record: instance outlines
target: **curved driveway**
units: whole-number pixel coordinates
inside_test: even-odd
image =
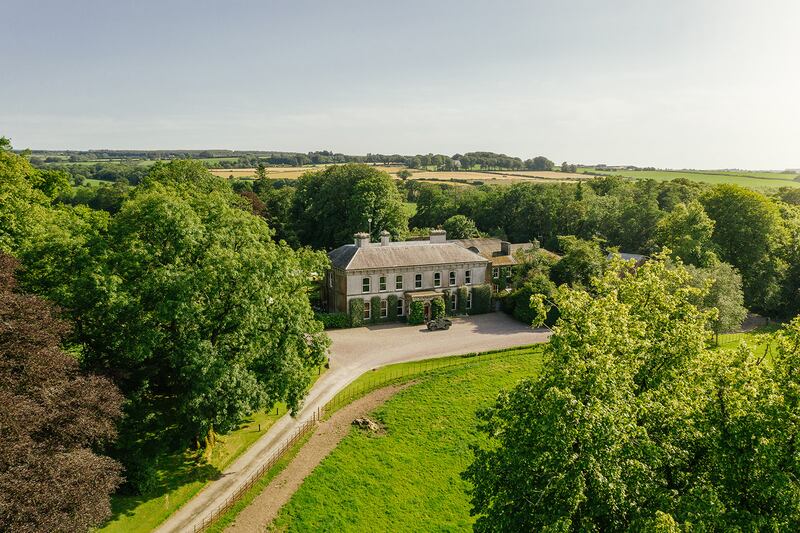
[[[533,330],[501,313],[492,313],[466,318],[455,318],[449,331],[428,332],[424,326],[411,326],[396,324],[329,331],[332,340],[330,369],[320,377],[309,392],[302,410],[295,419],[287,415],[275,422],[264,435],[223,472],[219,479],[213,481],[157,528],[157,532],[178,532],[191,531],[214,509],[232,495],[267,458],[319,407],[323,406],[340,391],[366,371],[388,364],[426,359],[438,356],[454,355],[545,342],[548,336],[546,330]]]

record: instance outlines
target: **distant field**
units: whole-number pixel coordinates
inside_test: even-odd
[[[578,172],[602,175],[615,175],[643,179],[653,179],[659,181],[667,181],[679,178],[684,178],[694,181],[716,184],[729,183],[755,189],[784,187],[800,187],[800,181],[794,181],[798,174],[776,172],[724,171],[701,170],[697,171],[665,170],[648,171],[638,170],[598,170],[591,168],[581,168]]]
[[[266,167],[266,172],[268,177],[274,179],[297,179],[306,172],[324,169],[329,165],[312,165],[300,167]],[[236,169],[209,169],[215,175],[227,178],[232,176],[237,179],[255,178],[255,168],[240,168]],[[375,167],[396,177],[397,172],[406,167],[374,165]]]

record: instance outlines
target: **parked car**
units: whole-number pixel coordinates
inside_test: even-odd
[[[452,321],[447,318],[441,317],[427,322],[427,329],[431,331],[442,330],[442,329],[447,330],[452,325]]]

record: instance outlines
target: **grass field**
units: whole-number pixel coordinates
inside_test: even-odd
[[[615,175],[640,179],[653,179],[659,181],[667,181],[678,178],[684,178],[695,181],[713,184],[730,183],[753,189],[759,189],[784,187],[800,187],[800,181],[793,180],[798,174],[774,172],[736,171],[712,171],[708,170],[694,171],[660,170],[653,171],[633,170],[598,170],[590,168],[580,168],[579,172],[603,175]]]
[[[476,430],[475,411],[492,403],[501,389],[513,387],[519,380],[537,373],[541,363],[540,355],[532,350],[517,350],[522,355],[493,359],[477,366],[444,371],[420,378],[420,383],[401,392],[376,411],[375,416],[387,426],[388,434],[377,438],[354,429],[317,468],[281,512],[275,524],[277,530],[300,531],[450,531],[471,529],[466,482],[459,475],[471,461],[470,445],[483,442],[483,437]]]
[[[242,424],[236,431],[220,436],[210,458],[205,462],[198,462],[195,452],[188,450],[184,453],[176,453],[162,458],[158,472],[160,485],[152,494],[141,496],[112,496],[112,519],[98,531],[106,533],[143,533],[151,531],[196,494],[210,481],[216,477],[251,445],[266,432],[273,423],[286,414],[285,404],[277,404],[277,413],[274,408],[268,412],[257,412]]]

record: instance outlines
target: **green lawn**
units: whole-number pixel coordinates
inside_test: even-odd
[[[515,350],[519,355],[491,358],[484,362],[459,368],[445,369],[419,378],[419,383],[401,392],[376,411],[375,416],[387,426],[388,435],[375,437],[354,429],[315,470],[281,512],[274,525],[280,530],[299,531],[436,531],[471,530],[473,519],[469,516],[468,485],[459,476],[471,461],[470,445],[484,442],[476,427],[475,411],[492,403],[500,390],[512,387],[521,379],[535,374],[541,366],[540,351]]]
[[[653,179],[659,181],[667,181],[681,177],[689,180],[714,184],[729,183],[755,189],[786,187],[800,187],[800,181],[796,181],[797,174],[773,172],[729,171],[688,171],[666,170],[647,171],[639,170],[598,170],[591,168],[579,168],[578,172],[602,175],[614,175],[642,179]]]
[[[268,412],[256,413],[242,424],[239,429],[228,434],[220,436],[208,462],[199,462],[196,453],[190,450],[183,453],[175,453],[162,458],[159,469],[160,487],[152,494],[141,496],[112,496],[112,519],[98,531],[109,533],[142,533],[151,531],[196,494],[210,481],[214,479],[262,435],[276,421],[286,413],[285,404],[280,404]]]

